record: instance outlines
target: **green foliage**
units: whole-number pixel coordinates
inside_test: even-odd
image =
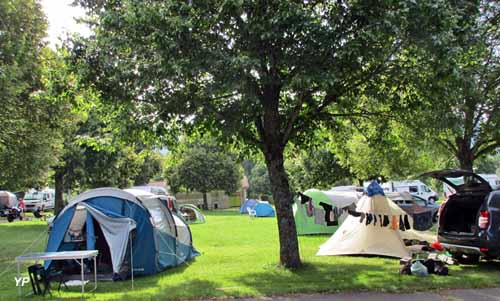
[[[56,130],[58,121],[59,109],[58,105],[40,96],[45,87],[44,77],[46,73],[47,61],[51,59],[43,41],[47,24],[39,2],[34,0],[0,0],[0,7],[0,145],[0,185],[1,189],[21,190],[46,184],[51,165],[56,163],[60,137]]]
[[[124,121],[120,117],[121,112],[117,106],[103,102],[101,96],[90,86],[84,85],[71,62],[66,49],[61,47],[56,53],[47,49],[41,79],[44,88],[36,95],[37,100],[49,103],[54,109],[51,115],[53,119],[52,135],[59,137],[57,144],[59,152],[50,154],[59,158],[53,165],[57,192],[62,189],[77,191],[92,188],[109,186],[126,188],[137,182],[146,183],[153,177],[161,173],[161,159],[158,154],[152,152],[151,140],[146,138],[140,139],[140,131],[135,129],[127,132],[123,131]]]
[[[143,156],[143,161],[137,174],[133,179],[134,185],[143,185],[148,183],[152,180],[157,179],[161,179],[163,168],[163,159],[161,155],[157,153],[150,153]]]
[[[249,182],[248,196],[249,198],[260,199],[262,194],[268,196],[272,195],[272,190],[268,171],[266,166],[263,162],[259,162],[254,165],[248,178]]]
[[[353,176],[359,180],[368,180],[380,177],[386,180],[394,180],[414,178],[427,171],[446,168],[454,167],[454,161],[450,159],[448,154],[424,137],[415,134],[404,124],[394,121],[387,122],[384,130],[379,132],[377,126],[370,121],[357,124],[357,128],[347,122],[341,134],[332,138],[331,148],[338,154],[340,164],[348,167]]]
[[[416,110],[411,118],[407,120],[409,125],[419,134],[426,137],[445,150],[454,157],[461,168],[472,170],[474,161],[495,151],[500,145],[500,87],[498,77],[500,73],[500,23],[498,19],[500,12],[499,2],[482,0],[479,6],[470,6],[468,17],[464,19],[453,43],[457,49],[448,54],[445,61],[448,66],[447,70],[442,70],[434,76],[425,78],[415,83],[418,91],[418,96],[425,100],[425,104],[420,110]],[[438,87],[430,90],[429,87]]]
[[[292,185],[295,191],[303,191],[311,188],[322,189],[329,189],[332,187],[337,185],[337,183],[342,184],[350,183],[351,174],[348,169],[341,166],[337,157],[334,153],[326,149],[303,151],[299,156],[295,156],[295,158],[288,161],[286,165]]]
[[[473,170],[477,173],[491,174],[500,173],[500,152],[497,151],[496,153],[491,155],[485,156],[481,158],[476,161],[476,168]]]
[[[166,170],[165,176],[173,192],[177,192],[182,188],[189,190],[194,190],[205,193],[215,190],[223,190],[229,193],[235,192],[239,187],[240,173],[237,165],[232,155],[226,150],[210,140],[197,140],[186,145],[186,149],[179,154],[179,161],[174,165],[170,167]]]
[[[115,125],[112,120],[107,122],[106,107],[96,102],[92,112],[88,112],[86,119],[79,122],[71,136],[67,136],[64,146],[64,155],[58,168],[64,175],[64,188],[69,189],[74,189],[78,190],[101,187],[115,187],[126,188],[136,184],[145,184],[162,172],[161,156],[153,152],[150,147],[146,146],[140,141],[136,143],[129,143],[119,135],[115,135],[113,131]]]
[[[123,1],[92,1],[79,1],[98,20],[95,37],[74,42],[75,62],[85,62],[79,73],[94,81],[95,86],[111,100],[122,101],[129,100],[135,114],[142,120],[147,116],[156,127],[172,131],[183,125],[187,128],[199,126],[217,133],[220,137],[232,141],[244,141],[247,147],[260,149],[271,140],[283,147],[291,139],[298,145],[308,139],[310,133],[321,123],[335,126],[337,117],[362,117],[377,109],[376,102],[386,103],[379,111],[388,111],[406,106],[403,102],[391,102],[396,87],[379,85],[390,78],[399,78],[413,56],[419,56],[418,64],[437,63],[439,54],[435,49],[452,36],[451,28],[455,25],[455,7],[445,1],[381,1],[374,3],[363,1],[322,1],[304,2],[274,1],[262,3],[251,1],[223,1],[215,0],[200,2],[158,1],[151,2]],[[278,128],[271,129],[272,118],[279,118]],[[359,94],[368,94],[373,97],[360,98]]]

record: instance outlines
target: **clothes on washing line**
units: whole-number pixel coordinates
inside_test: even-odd
[[[305,204],[306,208],[306,215],[309,217],[313,216],[314,212],[312,211],[314,211],[314,207],[311,200],[309,201]]]
[[[389,216],[385,215],[383,217],[383,225],[384,227],[388,226],[390,222],[389,221]]]
[[[411,226],[409,220],[408,215],[405,215],[404,218],[404,223],[405,227],[407,230],[411,229]]]
[[[373,218],[373,214],[366,214],[366,221],[365,225],[368,225],[372,222]]]
[[[325,225],[325,221],[324,216],[325,216],[325,212],[323,209],[319,208],[315,208],[313,209],[314,213],[314,220],[315,224],[324,225]]]
[[[358,212],[354,210],[350,209],[346,209],[346,210],[348,213],[349,214],[355,217],[359,217],[363,214],[360,212]]]
[[[383,216],[379,214],[377,219],[377,214],[365,213],[359,213],[360,219],[360,223],[365,223],[365,225],[370,225],[373,221],[373,225],[376,226],[378,222],[381,227],[386,227],[390,225],[390,227],[396,230],[399,225],[399,230],[404,231],[411,229],[409,220],[408,215],[399,215],[399,223],[396,215],[390,217],[386,215]]]
[[[334,226],[338,225],[338,219],[340,216],[340,214],[338,214],[338,210],[334,210],[336,211],[333,210],[338,208],[333,208],[333,206],[325,203],[324,202],[320,202],[319,205],[323,208],[325,212],[324,219],[326,223],[327,226]],[[334,211],[334,214],[333,215],[329,214],[333,211]]]
[[[312,201],[312,198],[306,195],[299,192],[298,194],[299,194],[301,200],[301,204],[304,204],[310,201]]]
[[[366,215],[365,213],[360,213],[360,223],[363,223],[364,219],[365,219]]]

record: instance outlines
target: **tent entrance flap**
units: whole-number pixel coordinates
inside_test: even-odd
[[[114,273],[119,273],[126,253],[128,243],[129,243],[130,232],[137,227],[134,220],[126,217],[113,217],[109,216],[87,204],[85,204],[87,210],[99,224],[109,248]]]

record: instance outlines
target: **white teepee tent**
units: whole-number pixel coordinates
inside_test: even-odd
[[[401,237],[399,229],[404,217],[406,218],[406,224],[409,224],[408,218],[405,212],[388,198],[383,195],[383,190],[376,190],[374,195],[369,191],[368,196],[363,196],[357,204],[355,212],[347,218],[337,231],[332,236],[327,242],[321,245],[317,255],[321,256],[328,255],[378,255],[403,258],[410,255]]]

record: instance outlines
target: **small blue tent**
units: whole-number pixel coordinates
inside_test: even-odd
[[[242,206],[240,208],[240,214],[248,214],[248,209],[253,209],[259,202],[258,200],[252,199],[246,199]]]
[[[252,209],[255,210],[255,216],[260,217],[274,217],[275,215],[275,211],[273,207],[267,202],[258,202],[254,208]]]
[[[108,268],[104,273],[113,272],[113,279],[124,279],[130,275],[132,270],[134,275],[147,275],[157,273],[169,267],[173,267],[193,258],[199,254],[192,245],[192,238],[188,225],[180,218],[167,209],[157,197],[140,197],[125,191],[113,188],[100,188],[85,192],[68,204],[54,219],[46,248],[47,252],[78,250],[98,250],[99,269]],[[53,262],[45,261],[45,268],[48,269],[51,264],[72,264],[64,261]]]

